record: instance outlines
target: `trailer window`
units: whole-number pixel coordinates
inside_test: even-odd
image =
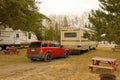
[[[77,34],[74,32],[70,32],[72,33],[64,33],[64,37],[77,37]]]
[[[16,34],[16,38],[19,38],[19,34]]]
[[[83,38],[90,38],[90,33],[86,32],[83,33]]]
[[[29,33],[28,36],[29,39],[31,39],[31,33]]]

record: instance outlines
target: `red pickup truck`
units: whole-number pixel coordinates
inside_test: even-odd
[[[64,47],[57,42],[55,41],[37,41],[35,42],[31,42],[27,50],[27,57],[31,59],[31,61],[36,61],[37,59],[47,61],[45,62],[50,61],[53,59],[51,58],[58,57],[65,57],[65,58],[69,56],[69,49]]]

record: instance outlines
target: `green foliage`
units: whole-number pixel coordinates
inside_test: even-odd
[[[68,27],[69,26],[68,21],[66,16],[65,15],[63,22],[63,27]]]
[[[55,26],[54,36],[54,40],[59,41],[60,41],[60,31],[58,25],[58,23],[56,23]]]
[[[58,29],[57,22],[55,28],[52,26],[51,26],[47,29],[45,30],[44,39],[47,40],[52,40],[59,41],[60,39],[60,33]]]
[[[39,38],[41,35],[39,33],[41,27],[43,27],[42,22],[43,19],[49,19],[46,16],[38,12],[38,9],[36,5],[35,0],[0,0],[0,25],[5,26],[3,27],[7,27],[8,26],[13,28],[14,29],[19,29],[29,31],[34,31],[37,35],[38,33]]]
[[[92,12],[89,16],[89,21],[94,25],[92,26],[93,28],[96,32],[96,39],[99,41],[105,39],[103,40],[114,41],[117,43],[120,41],[120,36],[119,38],[120,34],[120,22],[119,24],[120,18],[120,0],[99,0],[100,4],[101,2],[100,7],[102,9],[95,10],[93,11],[92,9]],[[106,35],[104,38],[100,36],[105,33]]]
[[[53,34],[54,36],[54,31],[52,26],[50,26],[50,27],[46,32],[48,36],[47,35],[46,40],[53,40],[54,38]]]

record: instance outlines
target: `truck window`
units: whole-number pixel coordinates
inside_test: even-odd
[[[77,34],[74,32],[68,32],[70,33],[66,32],[68,33],[64,33],[64,37],[77,37]]]
[[[58,42],[54,42],[54,46],[56,47],[60,47],[60,44]]]
[[[41,46],[41,42],[32,42],[29,46],[29,48],[37,48]]]
[[[44,42],[40,45],[43,47],[47,47],[47,42]]]
[[[56,45],[52,42],[50,42],[50,47],[54,47]]]

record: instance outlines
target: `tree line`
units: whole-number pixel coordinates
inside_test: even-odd
[[[60,40],[60,29],[61,27],[72,26],[72,27],[77,26],[82,26],[87,27],[95,31],[94,35],[95,39],[95,40],[99,41],[106,40],[110,42],[112,41],[116,41],[114,42],[117,43],[120,41],[120,22],[119,24],[120,18],[120,1],[118,0],[97,0],[101,3],[99,4],[100,8],[97,10],[91,10],[91,12],[87,13],[86,14],[79,17],[77,16],[55,16],[57,15],[49,16],[49,17],[39,12],[39,10],[37,6],[35,5],[37,4],[41,4],[41,2],[37,2],[34,0],[0,0],[0,28],[10,27],[14,29],[19,29],[27,31],[31,31],[35,32],[35,33],[39,39],[50,40]],[[105,36],[100,36],[103,34],[105,34]],[[89,15],[88,19],[87,20],[88,13]],[[87,33],[86,35],[88,35]]]
[[[38,6],[37,8],[35,0],[0,0],[0,27],[3,28],[10,27],[14,29],[19,29],[27,31],[33,31],[38,35],[36,36],[41,36],[39,32],[40,32],[40,28],[43,27],[42,22],[43,19],[49,19],[43,14],[41,14],[38,10]]]

